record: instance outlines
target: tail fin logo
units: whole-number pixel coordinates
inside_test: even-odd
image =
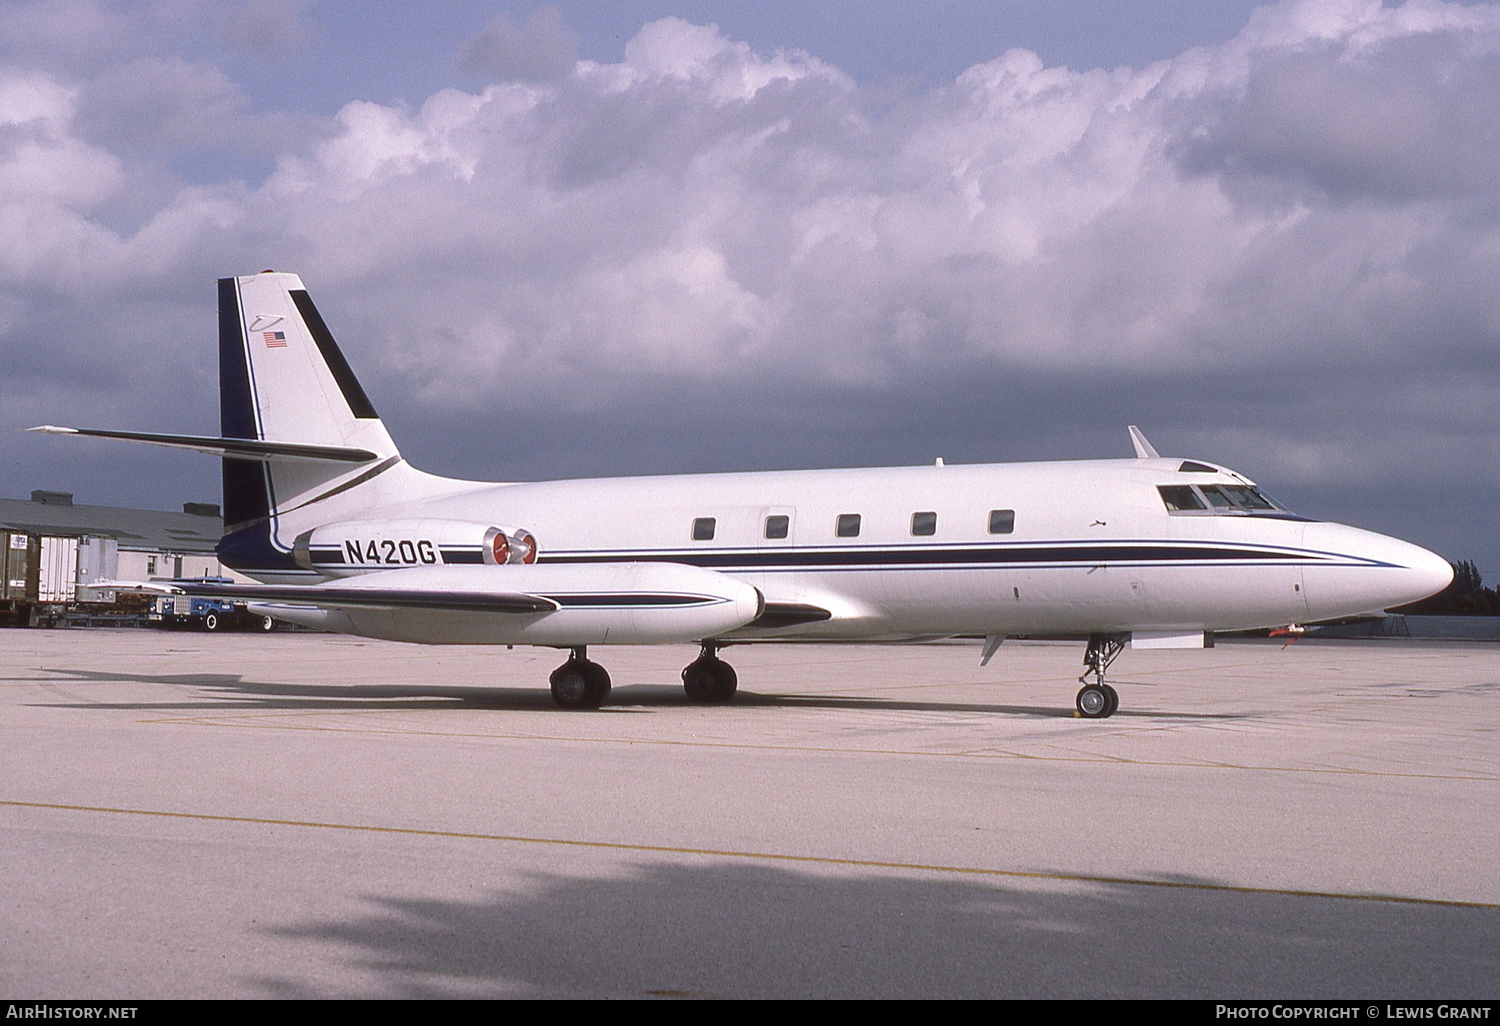
[[[280,331],[266,331],[261,333],[263,337],[264,343],[267,348],[285,348],[287,344],[285,333]]]

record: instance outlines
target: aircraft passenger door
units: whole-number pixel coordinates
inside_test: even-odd
[[[804,600],[806,589],[804,575],[798,571],[791,558],[791,554],[795,547],[798,530],[796,510],[788,506],[762,507],[759,513],[756,548],[760,554],[763,569],[754,582],[770,602],[797,602]]]

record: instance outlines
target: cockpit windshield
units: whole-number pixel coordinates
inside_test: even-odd
[[[1202,491],[1211,506],[1216,510],[1236,510],[1236,504],[1220,487],[1216,486],[1203,486]]]
[[[1221,515],[1290,515],[1290,511],[1273,500],[1256,486],[1210,484],[1206,485],[1171,485],[1157,486],[1167,511],[1174,514]]]
[[[1275,505],[1255,488],[1246,486],[1223,486],[1223,490],[1228,494],[1230,498],[1240,506],[1252,510],[1267,510],[1276,509]]]

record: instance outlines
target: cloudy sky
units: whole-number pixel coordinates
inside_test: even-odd
[[[1397,534],[1500,574],[1500,6],[1414,0],[1286,0],[1282,3],[929,1],[448,3],[0,0],[0,495],[68,489],[82,502],[165,507],[217,497],[217,465],[206,457],[16,433],[37,422],[208,433],[217,431],[214,278],[272,268],[300,272],[409,460],[436,473],[497,478],[1129,456],[1125,424],[1138,422],[1161,451],[1234,465],[1301,512]]]

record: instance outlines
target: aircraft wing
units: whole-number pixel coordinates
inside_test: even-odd
[[[180,592],[191,596],[255,602],[287,602],[334,609],[351,608],[407,609],[525,614],[550,613],[562,607],[555,599],[522,593],[475,590],[440,590],[429,588],[369,587],[334,584],[295,586],[232,584],[183,583],[174,585]]]
[[[756,619],[767,608],[761,593],[752,586],[712,570],[683,564],[656,563],[550,564],[432,566],[378,571],[309,585],[226,584],[191,581],[173,582],[182,594],[246,602],[277,617],[308,626],[360,624],[368,636],[429,643],[436,637],[455,643],[518,643],[571,647],[583,644],[669,644],[719,637]]]

